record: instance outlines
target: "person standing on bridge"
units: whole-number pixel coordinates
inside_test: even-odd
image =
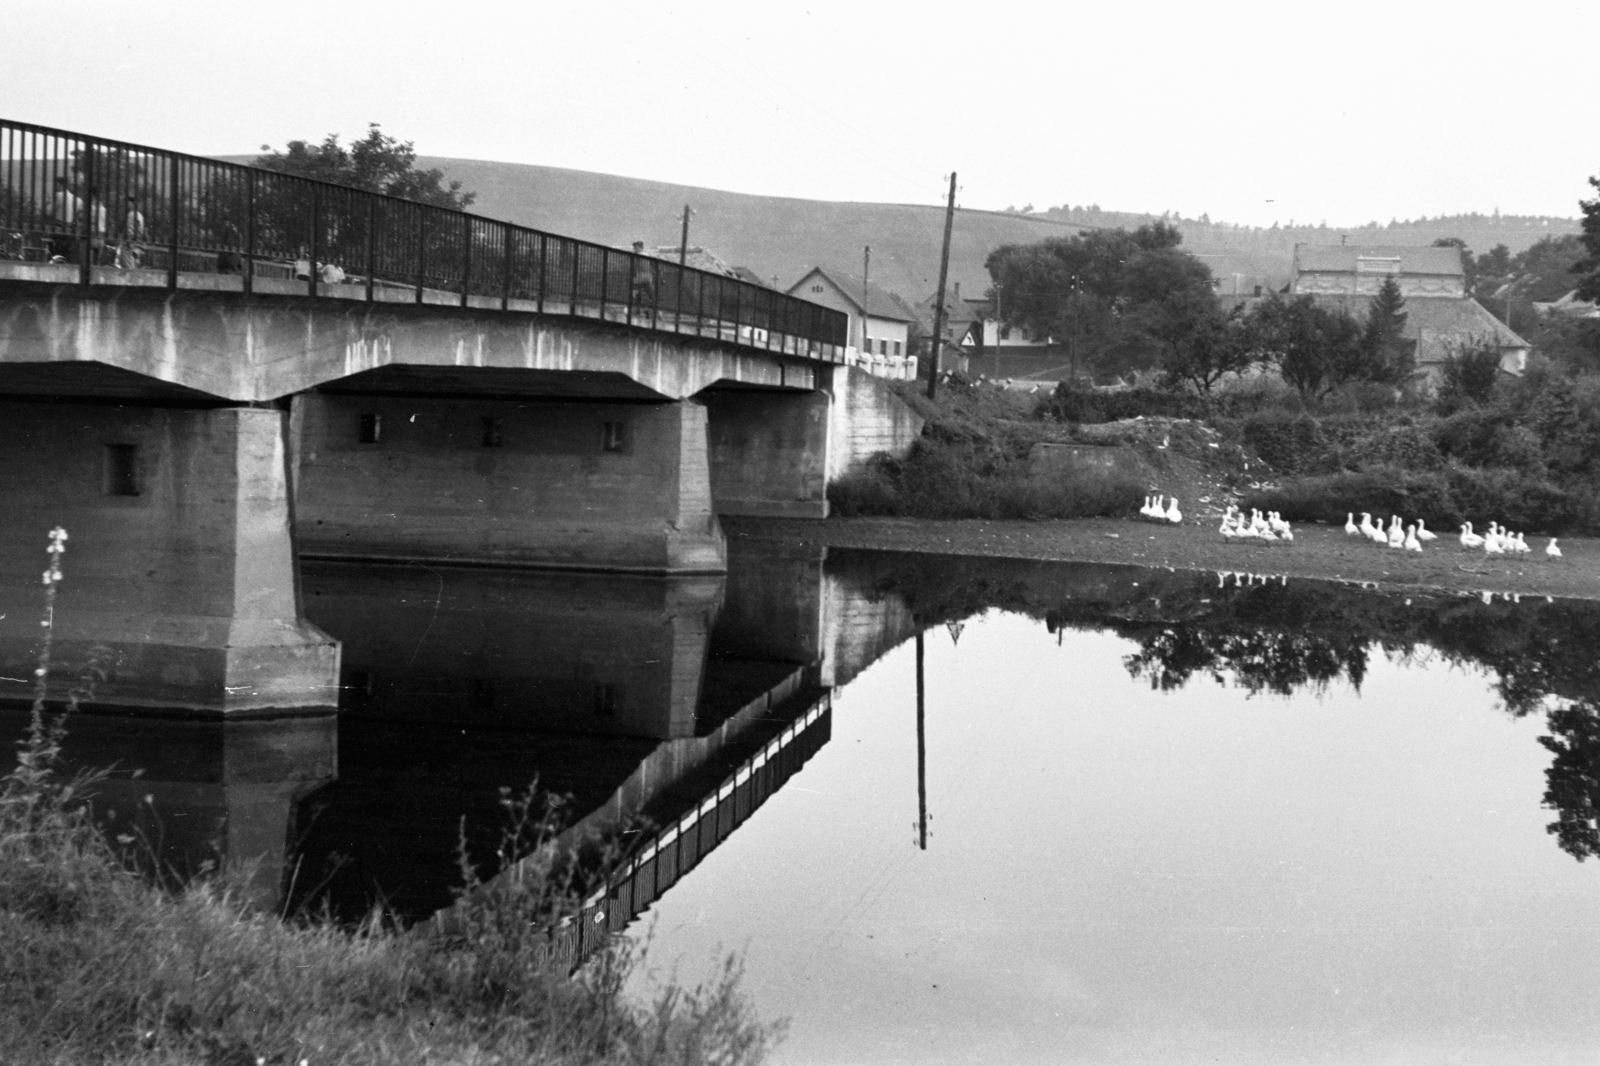
[[[644,241],[634,241],[632,247],[634,257],[632,269],[632,293],[631,302],[636,307],[653,303],[655,298],[653,269],[649,257],[644,254]]]

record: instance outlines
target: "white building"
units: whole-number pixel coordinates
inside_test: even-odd
[[[908,352],[909,328],[917,316],[898,296],[869,283],[864,286],[859,277],[814,266],[786,291],[790,294],[844,312],[849,316],[846,365],[859,365],[876,376],[900,379],[914,379],[918,360]]]

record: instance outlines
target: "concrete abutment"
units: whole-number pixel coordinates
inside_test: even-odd
[[[275,409],[126,407],[107,404],[2,402],[0,408],[0,587],[0,698],[30,699],[41,642],[42,574],[49,530],[61,525],[69,534],[56,607],[49,697],[65,701],[71,688],[93,689],[85,704],[227,715],[326,708],[337,702],[338,644],[305,621],[300,611],[287,479],[285,414]]]

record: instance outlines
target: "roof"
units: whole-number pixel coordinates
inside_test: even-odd
[[[1308,272],[1360,273],[1361,260],[1398,260],[1400,274],[1464,277],[1459,248],[1454,246],[1328,245],[1296,244],[1294,254],[1294,269],[1296,274]]]
[[[1418,341],[1417,360],[1418,365],[1441,362],[1452,354],[1454,346],[1470,338],[1492,337],[1498,347],[1528,349],[1532,345],[1503,324],[1471,297],[1448,298],[1435,297],[1407,301],[1402,311],[1407,315],[1403,336]],[[1319,306],[1344,309],[1359,319],[1364,319],[1371,306],[1371,297],[1316,294],[1311,297]]]
[[[741,280],[757,286],[768,288],[772,287],[768,280],[762,278],[753,270],[746,266],[741,265],[732,267],[733,275]]]
[[[730,277],[737,277],[735,269],[730,267],[718,256],[704,247],[689,245],[684,256],[684,266]],[[680,253],[680,246],[658,246],[653,254],[655,258],[677,263]]]
[[[897,295],[881,288],[869,281],[866,286],[866,315],[873,318],[911,323],[918,320],[916,313]],[[814,267],[786,290],[790,295],[798,295],[801,287],[814,275],[819,275],[832,284],[858,313],[862,312],[861,295],[864,287],[860,276]]]

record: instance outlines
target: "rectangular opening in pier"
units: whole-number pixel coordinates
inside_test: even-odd
[[[105,448],[104,494],[116,496],[140,496],[139,461],[139,447],[133,444],[108,444]]]
[[[362,413],[360,419],[359,442],[364,443],[378,443],[381,438],[381,415],[374,413]]]
[[[625,432],[625,422],[619,421],[603,421],[602,446],[604,451],[613,452],[623,452],[626,443]]]
[[[483,417],[482,422],[482,447],[501,447],[503,443],[503,419],[496,417]]]

